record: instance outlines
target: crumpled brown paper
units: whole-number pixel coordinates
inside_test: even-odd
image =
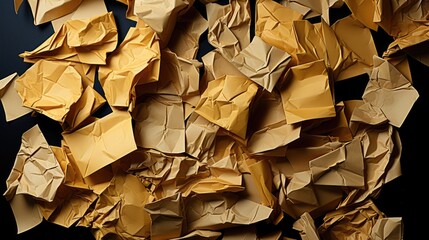
[[[106,64],[106,59],[107,53],[112,52],[116,47],[118,39],[117,29],[113,13],[111,12],[98,16],[81,20],[79,19],[67,21],[61,28],[37,48],[30,52],[27,51],[19,55],[27,62],[35,63],[38,59],[53,60],[64,60],[73,62],[77,62],[89,64]]]
[[[78,71],[69,63],[65,62],[55,61],[40,60],[32,66],[22,75],[15,81],[15,87],[22,100],[22,104],[27,107],[31,108],[40,113],[56,121],[63,122],[72,105],[78,101],[82,93],[82,78]]]
[[[72,12],[68,14],[56,19],[52,21],[51,22],[55,32],[56,32],[60,29],[63,24],[69,20],[76,19],[82,19],[80,20],[86,19],[97,16],[106,14],[108,11],[106,6],[104,0],[82,0],[81,4]]]
[[[312,176],[310,171],[304,171],[293,174],[292,179],[286,184],[283,179],[282,183],[282,190],[279,194],[279,201],[283,211],[297,220],[303,213],[308,212],[315,218],[320,216],[331,210],[335,209],[342,199],[342,193],[340,189],[336,188],[323,188],[315,186],[312,180]]]
[[[335,105],[336,115],[334,118],[322,119],[320,121],[316,121],[308,122],[304,123],[302,127],[304,130],[306,132],[313,135],[326,135],[337,138],[341,142],[345,142],[353,140],[351,125],[350,121],[352,113],[349,113],[350,109],[345,103],[346,102],[341,101]]]
[[[133,110],[137,96],[135,92],[136,85],[150,82],[157,81],[159,76],[160,60],[160,49],[159,42],[154,31],[148,26],[140,22],[140,24],[134,28],[130,28],[124,40],[120,45],[109,57],[106,65],[99,68],[99,79],[107,98],[108,103],[112,106],[129,108],[129,110]]]
[[[77,167],[84,178],[92,174],[106,166],[114,162],[137,148],[135,143],[131,121],[132,121],[130,114],[127,112],[114,111],[107,116],[102,118],[75,131],[70,133],[63,133],[62,135],[67,144],[70,148],[71,152],[76,160]],[[120,141],[120,145],[116,144]]]
[[[267,43],[271,45],[279,48],[292,55],[291,65],[296,65],[297,60],[294,53],[298,47],[295,41],[291,41],[295,38],[293,35],[293,25],[294,21],[303,19],[303,15],[287,7],[285,7],[271,0],[258,1],[256,6],[257,16],[255,30],[255,35],[258,36]]]
[[[92,228],[96,239],[102,239],[107,235],[113,235],[121,239],[131,239],[135,240],[149,237],[151,233],[151,222],[149,213],[145,211],[145,207],[152,199],[149,193],[141,181],[135,176],[123,173],[117,173],[106,190],[100,194],[94,207],[90,213],[86,214],[84,218],[77,224]],[[90,222],[89,226],[86,224]]]
[[[250,44],[250,26],[251,18],[249,0],[233,0],[227,5],[222,5],[215,3],[208,3],[206,7],[208,19],[208,42],[215,47],[226,59],[231,60]]]
[[[29,3],[34,19],[34,24],[39,25],[48,22],[65,15],[75,10],[80,4],[84,0],[61,0],[57,1],[43,0],[28,0],[28,5]],[[19,12],[18,11],[23,1],[24,0],[14,0],[15,12]]]
[[[15,89],[15,83],[17,78],[19,77],[17,73],[14,73],[0,80],[0,100],[3,106],[5,113],[6,121],[8,122],[16,119],[29,113],[33,111],[31,108],[24,107],[22,104],[22,100]]]
[[[226,76],[209,82],[206,91],[201,95],[201,99],[196,107],[195,112],[212,122],[226,129],[235,134],[239,137],[244,139],[246,136],[249,107],[258,90],[257,86],[245,77],[233,76]]]
[[[365,189],[354,189],[349,192],[348,195],[341,204],[344,206],[353,203],[362,202],[370,196],[375,198],[379,195],[383,185],[401,176],[401,171],[400,160],[402,149],[402,144],[398,132],[390,125],[385,125],[378,128],[373,128],[361,127],[356,134],[357,136],[361,136],[362,140],[363,153],[365,165]]]
[[[299,231],[301,239],[304,240],[319,240],[320,238],[316,227],[313,219],[309,213],[306,212],[302,214],[298,220],[294,222],[293,227],[295,230]]]
[[[399,240],[403,239],[403,227],[402,218],[398,217],[390,217],[386,218],[378,219],[376,223],[374,225],[371,232],[371,238],[375,240]]]
[[[362,97],[365,103],[366,104],[370,104],[377,112],[381,112],[384,116],[393,126],[400,127],[411,109],[415,101],[418,99],[419,95],[417,91],[408,80],[408,79],[401,74],[394,66],[385,60],[374,56],[374,61],[375,65],[370,74],[370,81],[369,81]]]
[[[43,220],[43,216],[35,200],[31,196],[24,194],[19,194],[14,196],[9,201],[10,205],[14,215],[17,226],[17,233],[19,234],[29,230],[40,224]]]
[[[280,91],[287,123],[291,124],[307,120],[314,119],[332,117],[336,115],[333,101],[328,73],[323,60],[319,60],[305,64],[296,66],[289,69],[285,76],[285,84],[281,86]]]
[[[240,76],[247,77],[235,67],[233,63],[230,62],[225,58],[217,51],[211,51],[202,57],[202,62],[203,60],[205,70],[205,74],[203,80],[200,85],[200,92],[204,91],[207,87],[207,83],[215,79],[221,78],[226,75]]]
[[[171,164],[165,164],[161,167],[169,169],[171,171],[158,170],[154,165],[151,170],[157,170],[156,172],[164,173],[162,180],[162,182],[158,183],[154,193],[157,199],[175,194],[179,192],[185,197],[195,194],[203,194],[229,192],[238,192],[243,191],[242,182],[242,176],[238,168],[237,161],[233,158],[226,157],[213,163],[200,162],[194,159],[182,157],[176,157],[170,160]],[[156,175],[152,173],[151,175]]]
[[[205,153],[210,150],[214,142],[219,126],[215,125],[199,115],[193,112],[187,121],[186,130],[185,135],[186,133],[186,153],[187,153],[196,158],[198,158]]]
[[[426,25],[425,22],[427,22],[427,14],[429,11],[429,5],[427,1],[414,0],[406,1],[398,3],[392,0],[382,0],[375,3],[375,8],[373,21],[379,25],[382,28],[390,35],[396,38],[399,38],[408,35],[417,28],[422,25]]]
[[[178,56],[166,48],[161,51],[161,58],[158,81],[137,86],[136,93],[139,96],[152,93],[153,94],[166,94],[177,95],[183,97],[199,96],[199,84],[200,80],[199,67],[201,67],[201,63],[196,60],[189,60]]]
[[[419,49],[428,46],[427,3],[419,0],[397,2],[390,0],[371,1],[363,0],[282,0],[233,0],[221,2],[216,0],[178,0],[170,1],[116,0],[128,6],[125,17],[135,22],[118,46],[117,14],[108,13],[104,0],[85,0],[72,2],[61,0],[50,11],[42,5],[47,1],[28,0],[36,21],[51,21],[56,33],[33,51],[21,54],[25,61],[34,64],[23,76],[12,75],[0,83],[2,102],[16,86],[14,106],[41,113],[57,121],[62,130],[61,146],[48,146],[46,140],[28,148],[21,148],[17,160],[30,150],[49,151],[48,157],[40,159],[56,165],[28,180],[27,162],[39,154],[30,155],[19,173],[15,165],[7,184],[6,196],[10,202],[20,234],[45,220],[64,227],[88,227],[96,239],[116,238],[121,239],[289,239],[284,223],[298,231],[302,239],[389,238],[401,239],[403,231],[400,220],[385,217],[371,201],[379,196],[383,185],[401,176],[401,143],[397,127],[401,126],[417,98],[407,57],[411,56],[429,65],[427,54]],[[338,81],[360,76],[351,81],[360,81],[368,73],[370,79],[361,99],[345,100],[343,94],[336,94]],[[380,59],[374,42],[378,25],[394,38]],[[333,15],[332,8],[341,7],[344,1],[353,13],[340,19]],[[102,117],[98,110],[107,101],[112,112]],[[37,179],[51,179],[50,171],[57,173],[55,181],[35,185]],[[24,179],[30,187],[19,194]],[[252,17],[255,23],[255,37],[250,25]],[[44,136],[30,137],[30,143]],[[15,0],[16,7],[24,0]],[[200,49],[200,39],[206,45]],[[51,184],[47,190],[39,188]],[[102,89],[98,89],[97,76]]]
[[[238,199],[237,195],[220,194],[216,195],[197,195],[190,198],[186,203],[186,217],[188,224],[188,231],[192,231],[198,229],[218,230],[233,226],[246,225],[262,221],[268,218],[272,211],[272,209],[262,205],[246,199]]]
[[[71,106],[70,111],[68,112],[62,127],[66,131],[71,131],[77,128],[95,112],[107,101],[95,90],[91,86],[86,87],[81,96],[77,102]]]
[[[358,205],[353,205],[346,207],[327,213],[323,220],[325,221],[318,229],[320,235],[322,239],[346,239],[350,238],[357,239],[371,239],[370,235],[373,227],[379,219],[383,219],[384,215],[374,204],[371,200],[369,200]]]
[[[13,169],[6,181],[7,189],[4,194],[9,201],[17,194],[26,194],[38,199],[50,202],[54,199],[57,190],[64,180],[64,174],[62,171],[60,166],[37,124],[35,126],[26,131],[22,136],[22,144],[15,161]]]
[[[174,37],[174,41],[170,41],[168,45],[169,48],[180,57],[187,59],[193,59],[196,57],[199,47],[199,40],[201,35],[207,30],[208,26],[207,20],[192,6],[186,13],[178,18],[177,22],[172,34]]]
[[[232,61],[239,70],[250,79],[272,93],[272,91],[280,77],[284,72],[290,60],[290,56],[281,50],[266,43],[260,38],[256,36],[248,46],[242,50],[239,54],[234,57]]]
[[[135,15],[142,20],[152,28],[156,33],[160,39],[162,48],[167,45],[173,32],[177,18],[182,15],[186,13],[193,4],[194,0],[186,0],[160,1],[156,1],[134,0],[134,15]]]
[[[255,102],[253,111],[251,112],[262,116],[257,118],[250,118],[250,129],[253,131],[249,133],[247,145],[247,150],[253,154],[267,154],[290,143],[299,138],[301,130],[300,124],[287,124],[286,121],[280,96],[277,90],[275,88],[272,93],[264,92],[262,94]]]
[[[152,96],[147,96],[143,102],[138,104],[133,112],[133,118],[135,122],[134,134],[137,146],[144,148],[149,148],[158,150],[167,153],[181,153],[185,152],[185,129],[183,104],[180,97],[172,95],[154,95]]]
[[[376,4],[374,1],[370,0],[362,0],[356,1],[348,0],[344,0],[344,1],[352,13],[354,17],[364,24],[367,27],[377,32],[378,26],[374,21],[375,10]]]
[[[176,238],[172,238],[172,240],[176,240],[193,239],[200,239],[215,240],[222,236],[222,234],[221,232],[206,230],[196,230],[192,232],[185,235],[181,237]],[[223,238],[224,240],[224,237]]]
[[[364,188],[364,162],[362,146],[358,138],[347,143],[343,146],[333,151],[315,159],[309,162],[309,164],[314,184],[318,185],[341,186],[350,186],[358,188]]]
[[[184,208],[185,208],[181,194],[179,193],[176,194],[145,205],[145,210],[150,214],[151,222],[151,231],[150,235],[151,239],[169,239],[179,237],[186,231],[186,227],[185,222],[186,216]]]
[[[53,202],[37,202],[38,207],[42,213],[44,218],[50,222],[57,224],[64,227],[71,227],[85,215],[90,207],[96,200],[98,197],[96,194],[89,190],[73,188],[65,186],[61,186],[58,190]]]

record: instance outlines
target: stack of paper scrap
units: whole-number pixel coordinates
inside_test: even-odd
[[[384,215],[373,202],[385,184],[401,175],[401,143],[398,131],[419,95],[413,86],[407,55],[412,56],[429,66],[429,61],[417,47],[429,40],[429,1],[361,0],[319,0],[315,1],[231,0],[222,4],[209,0],[176,0],[172,1],[118,0],[129,8],[125,17],[108,11],[103,0],[63,0],[59,1],[29,0],[35,25],[52,23],[55,33],[35,49],[21,53],[22,60],[32,64],[22,76],[15,73],[0,81],[0,96],[8,122],[30,113],[44,115],[61,125],[62,146],[50,146],[37,124],[25,132],[4,194],[14,213],[19,233],[29,230],[45,220],[65,227],[82,226],[89,228],[96,239],[248,239],[290,239],[280,226],[285,217],[294,219],[293,227],[303,239],[403,239],[402,219]],[[335,83],[361,75],[369,77],[360,99],[342,101],[336,100]],[[379,57],[372,35],[375,31],[384,31],[395,39]],[[115,18],[133,20],[135,24],[120,42]],[[334,22],[330,22],[330,10],[340,7],[348,8],[351,14]],[[199,48],[199,38],[205,34],[213,50]],[[95,114],[101,107],[109,110],[105,116],[97,118]],[[22,0],[15,0],[15,11],[19,10]],[[102,89],[96,89],[97,81]]]

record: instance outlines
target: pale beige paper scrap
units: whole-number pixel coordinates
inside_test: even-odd
[[[270,92],[272,92],[276,84],[286,69],[286,67],[290,60],[290,55],[278,48],[265,43],[262,39],[257,36],[255,36],[250,44],[232,59],[233,64],[245,75],[250,79]]]
[[[234,76],[225,76],[209,82],[206,90],[202,95],[200,101],[196,107],[195,112],[212,122],[229,131],[241,138],[246,138],[247,124],[249,113],[249,107],[258,90],[258,88],[256,84],[244,77]]]
[[[30,6],[34,20],[34,25],[39,25],[53,20],[68,14],[72,12],[81,4],[82,0],[60,0],[56,1],[44,0],[28,0],[28,3]],[[15,12],[17,12],[21,5],[24,0],[14,0]]]
[[[402,240],[403,238],[404,230],[404,226],[401,217],[388,217],[386,218],[378,219],[376,223],[374,225],[371,231],[371,238],[375,240]]]
[[[251,19],[250,4],[248,0],[237,0],[235,1],[230,1],[230,3],[226,5],[222,5],[215,3],[208,3],[206,7],[208,19],[208,42],[212,45],[229,61],[241,52],[245,48],[250,44],[250,27]]]
[[[373,107],[380,110],[386,117],[393,126],[399,127],[402,125],[416,100],[418,99],[419,95],[417,91],[407,79],[392,65],[387,61],[376,56],[374,56],[374,67],[370,75],[370,81],[369,81],[362,97],[365,103],[369,103]]]
[[[180,193],[179,193],[172,196],[160,199],[160,200],[149,203],[144,206],[144,209],[150,214],[151,222],[151,231],[150,235],[151,239],[157,240],[162,239],[168,239],[180,237],[186,228],[186,219],[184,205],[183,200]]]
[[[295,66],[289,69],[285,77],[285,85],[281,87],[280,91],[287,123],[291,124],[307,120],[332,117],[336,116],[335,110],[330,87],[328,73],[323,60],[312,62],[306,64]]]
[[[329,153],[323,155],[309,162],[310,169],[312,174],[312,178],[315,185],[340,186],[348,186],[358,188],[364,188],[365,184],[365,176],[364,161],[361,143],[359,137],[350,142],[346,143],[341,147]]]
[[[22,75],[15,81],[15,87],[22,100],[22,104],[27,107],[31,108],[40,113],[58,122],[63,122],[72,105],[76,103],[81,96],[82,92],[82,77],[70,63],[65,62],[40,60],[33,65]]]
[[[128,112],[114,111],[108,115],[88,125],[70,133],[62,133],[63,137],[69,147],[75,159],[79,170],[83,177],[86,177],[92,174],[106,166],[116,161],[127,154],[137,149],[134,138],[132,126],[132,118]],[[119,141],[121,144],[117,145]]]
[[[15,160],[13,168],[6,182],[7,189],[4,194],[6,198],[10,200],[14,195],[21,194],[26,194],[32,196],[37,199],[50,202],[54,200],[55,195],[58,188],[62,183],[64,179],[64,174],[54,154],[50,148],[39,127],[36,125],[23,133],[21,146]]]
[[[5,117],[7,122],[14,120],[23,116],[33,111],[31,108],[26,107],[22,105],[22,100],[19,95],[15,89],[15,80],[19,77],[17,73],[14,73],[0,80],[0,100],[2,104],[5,113]]]
[[[161,56],[159,42],[154,31],[148,26],[143,24],[137,27],[131,27],[126,35],[124,40],[120,45],[109,57],[106,65],[99,68],[99,79],[105,93],[108,103],[112,106],[133,109],[137,97],[135,90],[136,85],[157,81],[159,77],[160,61]]]
[[[320,238],[316,227],[313,219],[309,213],[306,212],[301,215],[299,219],[293,223],[293,229],[299,231],[300,236],[302,240],[320,240]]]
[[[34,199],[27,195],[18,194],[13,197],[9,202],[12,209],[17,226],[17,234],[20,234],[33,228],[40,224],[43,220],[43,216],[39,208]]]
[[[34,63],[40,59],[61,60],[91,64],[106,64],[107,53],[112,52],[116,47],[118,40],[118,33],[113,13],[109,12],[101,15],[85,19],[77,19],[68,21],[56,32],[44,42],[35,49],[31,51],[26,51],[19,55],[27,62]]]
[[[134,0],[134,14],[137,16],[147,24],[155,31],[159,38],[163,49],[166,46],[170,40],[172,34],[178,17],[186,13],[193,4],[195,0],[184,0],[162,1],[154,1],[138,0]]]
[[[144,148],[153,148],[165,153],[182,153],[186,151],[185,142],[185,128],[183,104],[180,97],[172,95],[150,95],[143,102],[138,104],[132,114],[135,121],[134,133],[137,145]]]
[[[74,19],[84,19],[104,14],[108,12],[104,0],[81,0],[81,4],[77,7],[77,9],[70,13],[66,15],[56,19],[52,20],[51,22],[55,32],[57,32],[64,23],[69,20]]]
[[[175,53],[179,56],[186,59],[195,59],[199,48],[199,40],[201,35],[206,31],[208,27],[208,23],[206,19],[192,6],[187,12],[187,13],[179,17],[175,27],[172,34],[174,37],[174,41],[169,41],[168,47]]]

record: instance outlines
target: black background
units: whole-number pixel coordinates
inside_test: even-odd
[[[402,176],[384,186],[379,197],[374,200],[378,208],[389,217],[403,217],[405,234],[404,239],[425,239],[429,228],[426,215],[428,202],[425,196],[428,188],[427,184],[429,175],[426,171],[425,163],[428,159],[427,150],[429,146],[427,141],[429,134],[428,127],[429,121],[427,120],[429,68],[410,57],[409,61],[414,85],[420,96],[403,125],[399,130],[403,146],[401,162],[402,170]],[[17,55],[23,52],[32,50],[52,35],[53,31],[49,23],[38,26],[34,26],[31,11],[26,0],[16,15],[14,11],[13,0],[2,0],[0,4],[0,79],[16,72],[21,75],[32,65],[22,62],[24,61]],[[6,122],[2,105],[0,104],[0,190],[2,194],[6,189],[6,180],[11,170],[20,145],[22,133],[38,123],[50,145],[60,146],[61,129],[59,124],[41,115],[33,117],[29,114],[11,122]],[[8,202],[0,196],[0,239],[94,239],[88,229],[79,227],[65,228],[49,223],[45,221],[33,229],[18,235],[14,218]],[[368,77],[363,76],[340,82],[335,85],[336,100],[361,99]],[[123,39],[129,27],[135,24],[125,18],[126,6],[113,0],[106,0],[108,11],[113,11],[118,28],[120,41]],[[379,32],[372,32],[379,55],[384,51],[393,39],[385,34],[380,27]],[[207,42],[207,31],[200,40],[200,50],[198,54],[198,58],[213,48]],[[331,18],[332,22],[350,13],[345,5],[340,9],[331,10]],[[299,235],[289,229],[291,221],[290,219],[279,226],[284,228],[287,236],[296,237]],[[196,0],[196,6],[204,16],[206,15],[203,5]],[[427,52],[429,48],[421,50]]]

